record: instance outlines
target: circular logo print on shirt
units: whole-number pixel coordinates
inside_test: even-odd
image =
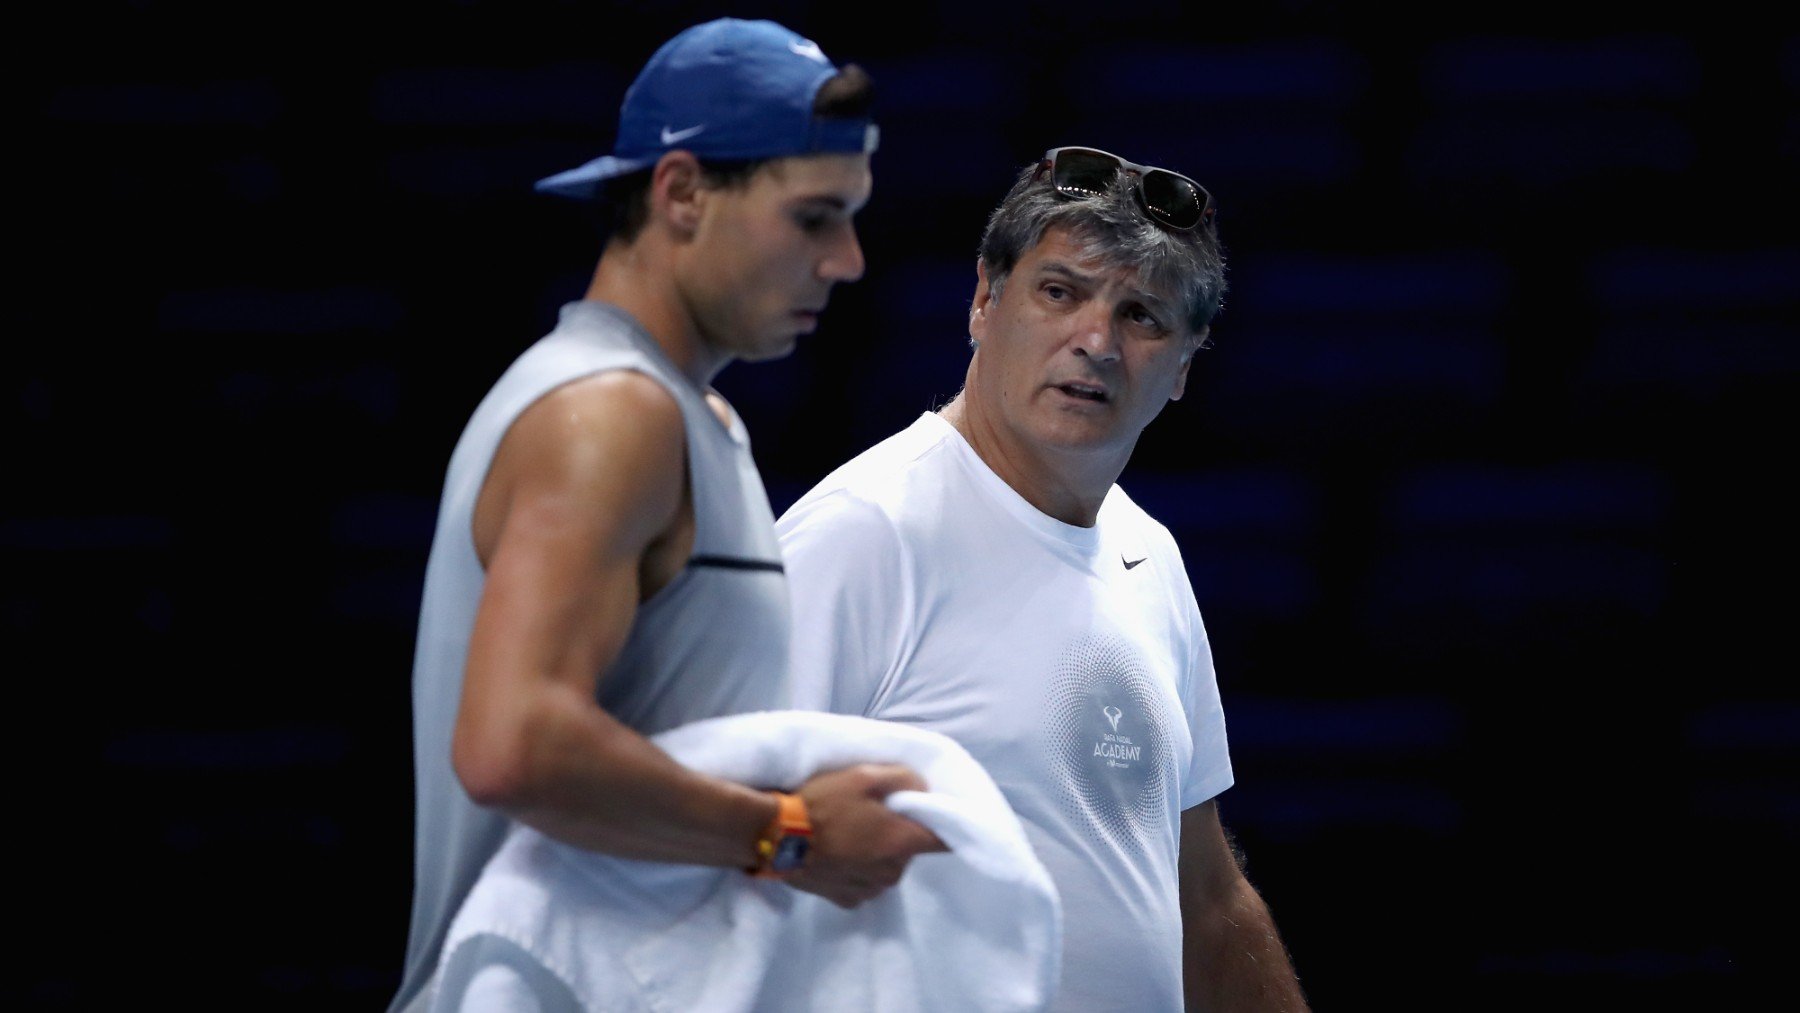
[[[1048,702],[1048,762],[1058,781],[1063,808],[1098,841],[1137,849],[1164,822],[1171,779],[1165,715],[1140,662],[1127,643],[1114,637],[1090,637],[1071,643],[1053,675]]]

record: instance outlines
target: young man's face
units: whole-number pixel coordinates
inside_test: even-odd
[[[798,335],[813,332],[834,284],[858,279],[865,265],[851,219],[869,200],[872,184],[869,157],[861,153],[781,158],[762,166],[740,186],[709,190],[689,255],[692,269],[686,272],[685,293],[705,339],[716,348],[738,359],[755,360],[783,356],[792,350]]]
[[[1190,356],[1204,336],[1188,330],[1184,311],[1167,295],[1141,287],[1137,271],[1106,266],[1086,257],[1062,229],[1052,228],[1019,261],[994,299],[982,268],[970,320],[970,335],[979,343],[980,381],[967,395],[981,400],[982,412],[997,422],[1007,437],[1021,441],[1025,448],[1129,452],[1143,429],[1168,401],[1182,395]]]

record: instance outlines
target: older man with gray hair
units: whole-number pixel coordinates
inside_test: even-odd
[[[1233,783],[1222,710],[1205,629],[1174,538],[1115,485],[1143,430],[1167,402],[1181,397],[1194,355],[1205,343],[1226,286],[1209,193],[1188,177],[1089,148],[1063,147],[1025,168],[987,223],[968,326],[973,350],[963,389],[946,405],[840,467],[799,500],[778,522],[793,604],[792,662],[797,703],[931,728],[955,738],[994,775],[1055,881],[1065,913],[1059,1010],[1305,1009],[1305,1000],[1266,906],[1243,875],[1219,820],[1214,798]]]

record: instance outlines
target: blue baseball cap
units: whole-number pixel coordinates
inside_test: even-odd
[[[667,151],[688,150],[701,159],[740,160],[822,153],[865,153],[875,151],[879,129],[867,118],[814,118],[812,110],[816,92],[839,71],[815,43],[772,21],[722,18],[685,29],[657,50],[624,95],[614,153],[536,182],[538,192],[583,199],[595,198],[601,181],[649,167]]]

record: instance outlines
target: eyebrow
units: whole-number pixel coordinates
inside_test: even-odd
[[[1054,275],[1065,278],[1071,281],[1091,287],[1097,285],[1097,275],[1081,272],[1059,261],[1050,260],[1039,264],[1037,270],[1042,275]]]
[[[856,203],[836,194],[809,194],[790,198],[786,206],[791,211],[824,211],[850,218],[860,212],[867,202]]]
[[[1155,315],[1162,318],[1165,325],[1173,323],[1176,311],[1175,305],[1168,300],[1153,293],[1133,288],[1132,293],[1136,299]]]

